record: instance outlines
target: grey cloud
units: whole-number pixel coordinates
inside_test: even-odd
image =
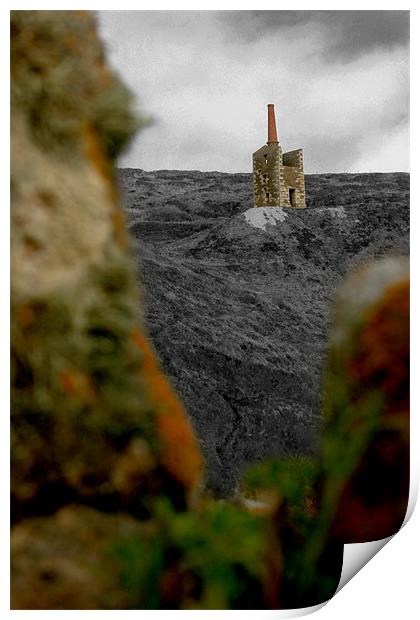
[[[311,171],[311,173],[332,172],[330,173],[347,171],[352,169],[362,153],[362,148],[358,140],[354,140],[354,144],[349,145],[349,142],[330,135],[321,134],[307,140],[305,144],[304,159],[305,168]]]
[[[330,51],[331,58],[336,52],[343,59],[356,57],[375,48],[391,48],[397,45],[408,45],[409,39],[409,11],[340,11],[338,16],[336,12],[331,17],[330,25],[332,29],[337,26],[340,36],[332,45]]]
[[[111,61],[135,94],[142,108],[156,121],[134,141],[131,150],[120,160],[120,165],[150,169],[167,168],[231,171],[245,171],[251,169],[251,155],[266,139],[266,102],[273,101],[276,105],[280,141],[285,150],[303,147],[307,172],[330,172],[348,170],[369,158],[369,169],[380,149],[392,139],[399,127],[407,125],[408,91],[407,12],[383,12],[319,11],[133,11],[106,11],[99,14],[99,22]],[[400,153],[388,157],[397,169],[403,169],[404,146],[402,137],[399,143]],[[333,53],[334,45],[339,45],[341,51]]]
[[[218,12],[218,19],[221,24],[225,24],[238,35],[238,41],[245,41],[252,42],[276,32],[283,33],[295,28],[303,28],[320,27],[325,30],[324,49],[322,54],[332,60],[342,61],[350,60],[378,47],[387,48],[397,45],[408,45],[410,15],[410,11],[326,11],[281,11],[234,11]]]

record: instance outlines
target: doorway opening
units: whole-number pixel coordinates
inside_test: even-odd
[[[295,193],[296,195],[296,190],[291,188],[289,188],[289,201],[290,205],[294,207],[296,204],[296,198]]]

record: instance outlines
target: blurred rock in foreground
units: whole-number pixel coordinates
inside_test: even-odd
[[[138,292],[129,245],[114,179],[113,159],[142,122],[133,115],[130,94],[107,67],[91,16],[83,12],[19,11],[12,13],[12,343],[12,514],[15,521],[30,515],[51,513],[62,505],[79,500],[106,510],[126,509],[139,514],[149,511],[146,498],[163,490],[181,507],[200,476],[201,457],[184,409],[161,372],[141,326]]]

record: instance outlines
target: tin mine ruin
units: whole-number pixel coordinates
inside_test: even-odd
[[[303,149],[298,149],[284,153],[277,137],[277,131],[274,104],[268,104],[268,140],[266,144],[253,153],[253,179],[254,207],[282,207],[305,208],[305,191],[303,161]]]

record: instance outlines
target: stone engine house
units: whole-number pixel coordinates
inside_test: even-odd
[[[305,190],[303,164],[303,149],[298,149],[283,153],[277,138],[277,134],[274,104],[268,104],[268,143],[253,153],[253,179],[254,207],[286,207],[305,208]]]

